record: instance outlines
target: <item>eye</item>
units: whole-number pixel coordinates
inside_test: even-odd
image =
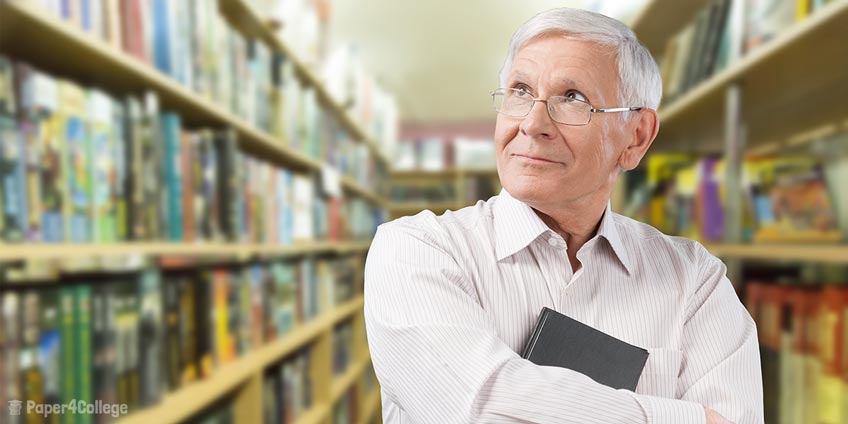
[[[517,91],[515,91],[515,95],[522,98],[527,97],[532,97],[531,91],[529,87],[527,85],[523,84],[518,84],[513,88]]]
[[[583,101],[583,102],[587,102],[588,101],[586,97],[581,93],[578,91],[574,90],[570,90],[566,93],[565,97],[568,98]]]

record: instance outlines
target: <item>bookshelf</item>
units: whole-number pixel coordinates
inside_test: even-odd
[[[265,41],[280,52],[293,59],[301,78],[310,85],[315,87],[323,104],[332,110],[340,118],[345,128],[357,139],[367,144],[372,153],[384,164],[389,166],[390,160],[385,150],[380,148],[371,136],[367,134],[358,123],[354,121],[344,108],[335,101],[314,71],[299,61],[287,46],[275,34],[275,27],[271,22],[263,20],[261,16],[247,0],[223,0],[222,7],[229,16],[232,23],[245,32]]]
[[[335,253],[366,252],[371,242],[301,242],[290,245],[223,243],[176,243],[154,242],[152,243],[77,244],[50,244],[28,245],[14,247],[4,246],[0,247],[0,261],[24,261],[94,257],[148,256],[152,257],[167,256],[192,257],[203,257],[212,256],[238,258],[253,257],[285,257],[324,253]]]
[[[694,18],[695,12],[707,4],[707,0],[692,0],[685,2],[680,2],[661,0],[648,0],[634,17],[630,25],[634,32],[638,35],[639,39],[647,48],[653,52],[661,51],[669,34],[674,34]]]
[[[799,244],[795,245],[779,244],[770,245],[765,243],[757,245],[733,244],[705,244],[705,247],[717,256],[750,260],[801,262],[821,263],[841,265],[848,264],[848,246],[840,245],[821,245]]]
[[[156,93],[163,109],[178,113],[186,127],[228,127],[236,131],[240,150],[284,168],[299,172],[320,172],[328,165],[293,149],[286,139],[256,128],[241,117],[186,87],[154,67],[44,11],[34,1],[0,0],[0,52],[81,84],[98,87],[114,95],[124,95],[149,90]],[[353,299],[333,307],[314,318],[296,326],[286,334],[244,354],[214,370],[211,376],[166,393],[156,405],[136,410],[119,419],[118,423],[179,423],[196,416],[223,399],[231,399],[235,423],[261,422],[263,418],[263,382],[265,370],[297,351],[308,346],[313,355],[308,371],[314,383],[312,388],[313,406],[296,418],[298,423],[327,423],[334,406],[364,373],[370,363],[370,355],[364,342],[354,342],[353,357],[342,376],[331,377],[333,331],[337,324],[351,319],[355,328],[364,332],[363,297],[361,293]],[[246,259],[273,259],[317,255],[364,255],[371,241],[315,241],[290,244],[253,243],[127,242],[104,244],[38,244],[0,245],[0,262],[7,263],[95,259],[102,260],[125,257],[160,258],[203,258],[212,263]],[[286,44],[275,35],[273,24],[264,20],[248,0],[220,0],[220,10],[229,24],[245,34],[263,40],[272,51],[286,55],[294,64],[296,74],[305,85],[314,88],[323,110],[334,116],[353,140],[367,145],[379,168],[388,168],[390,163],[386,153],[341,104],[336,102],[315,72],[296,58]],[[338,181],[347,195],[363,198],[376,207],[385,209],[388,204],[378,187],[367,187],[353,178],[342,175]],[[364,402],[358,417],[364,423],[379,413],[379,386],[366,393],[360,388],[359,399]],[[356,271],[360,282],[363,274],[361,268]],[[28,286],[24,281],[13,285]]]
[[[229,126],[238,131],[240,148],[252,155],[268,159],[281,166],[300,171],[321,171],[323,163],[291,149],[286,141],[251,127],[248,123],[212,102],[194,93],[154,68],[60,20],[45,13],[33,2],[13,0],[0,2],[0,50],[10,53],[16,57],[36,63],[45,70],[61,74],[82,82],[97,82],[98,86],[115,93],[124,93],[143,88],[152,89],[158,94],[163,107],[178,112],[188,126],[203,124],[210,125]],[[380,204],[381,196],[348,177],[342,177],[341,182],[349,192],[364,197],[373,203]],[[339,106],[330,109],[337,113],[341,113],[342,121],[350,121],[350,117]],[[309,83],[322,87],[314,77]],[[329,98],[324,90],[319,90],[324,98]],[[363,139],[363,133],[359,129],[358,138]]]
[[[119,421],[120,424],[139,424],[155,422],[164,424],[177,423],[202,410],[206,405],[235,390],[253,376],[261,373],[266,367],[300,347],[313,341],[323,334],[332,329],[334,325],[350,317],[364,305],[364,298],[360,296],[304,325],[293,330],[291,334],[243,357],[217,371],[210,379],[197,382],[166,396],[161,403],[157,406],[131,414]],[[328,407],[323,408],[319,405],[300,419],[304,422],[320,422],[329,411]],[[350,372],[362,370],[371,356],[365,356],[357,366],[352,366]],[[353,378],[346,376],[347,380],[333,383],[333,388],[348,382]]]
[[[680,55],[681,44],[693,65],[683,66],[686,84],[659,108],[660,132],[650,153],[663,153],[670,164],[677,153],[697,157],[719,154],[725,169],[701,179],[708,184],[692,183],[697,172],[710,173],[711,162],[699,161],[696,166],[666,167],[680,173],[666,180],[654,180],[648,202],[652,218],[677,202],[681,209],[697,203],[686,203],[686,196],[712,196],[713,186],[725,190],[716,207],[723,208],[723,221],[708,220],[710,212],[720,216],[722,211],[700,207],[700,233],[706,234],[707,224],[716,242],[704,243],[710,252],[725,259],[730,277],[758,328],[762,366],[765,422],[844,422],[848,413],[836,394],[848,385],[844,369],[848,365],[842,352],[846,346],[844,304],[848,300],[845,282],[848,248],[842,215],[848,213],[839,199],[844,179],[839,172],[848,122],[848,107],[843,100],[848,92],[844,77],[848,64],[844,39],[848,21],[848,0],[747,2],[650,0],[631,24],[635,32],[655,57]],[[775,167],[772,185],[752,179],[762,177],[753,167],[775,157],[801,160],[814,158],[817,167],[793,175],[784,161],[783,174],[775,170],[777,161],[763,165]],[[743,11],[743,15],[768,5],[767,19],[752,19],[726,33],[727,27],[715,35],[720,10]],[[768,219],[769,210],[795,217],[785,203],[790,194],[808,209],[802,224],[787,231]],[[694,58],[699,53],[709,52],[709,40],[736,40],[745,51],[736,59],[730,53],[724,67],[704,67],[703,63],[720,62],[721,47],[714,50],[716,58]],[[663,66],[666,89],[682,73],[674,59]],[[805,193],[790,188],[810,181],[821,184]],[[827,215],[826,225],[813,225],[815,218]],[[769,202],[785,202],[782,209],[769,209]],[[625,195],[618,192],[615,201],[621,206]],[[665,182],[676,187],[665,192]],[[842,228],[834,231],[833,220]],[[742,243],[751,234],[752,243]],[[834,214],[825,213],[832,206]]]
[[[697,84],[658,110],[661,130],[649,154],[659,152],[710,154],[719,153],[729,160],[725,176],[728,186],[739,186],[741,159],[798,150],[848,128],[848,106],[842,100],[848,92],[844,82],[844,70],[848,68],[848,58],[845,54],[844,29],[848,24],[848,0],[834,0],[782,30],[772,38]],[[747,259],[844,263],[845,249],[838,235],[769,239],[751,246],[741,245],[737,240],[741,218],[740,193],[732,193],[728,196],[726,229],[729,236],[725,243],[713,243],[708,246],[715,254],[733,259]],[[664,54],[667,41],[694,19],[697,11],[710,2],[704,1],[682,3],[669,0],[651,0],[637,15],[630,25],[656,58]],[[613,202],[621,206],[624,193],[618,193]],[[816,99],[812,102],[801,107],[798,99]]]
[[[662,105],[659,111],[661,131],[651,150],[718,152],[723,150],[721,125],[724,112],[726,90],[733,85],[743,85],[742,109],[739,116],[746,127],[746,152],[758,154],[774,153],[781,149],[812,141],[817,137],[845,126],[848,109],[843,100],[848,90],[844,83],[844,69],[848,69],[848,59],[843,41],[844,29],[848,24],[848,1],[838,0],[830,3],[780,33],[774,38],[701,83],[670,103]],[[654,8],[692,8],[689,3],[653,1]],[[656,44],[651,49],[655,56],[663,54],[663,45]],[[799,104],[798,100],[803,98],[816,99],[815,105]],[[693,133],[702,135],[693,138]]]
[[[436,214],[440,214],[448,210],[457,210],[473,204],[478,200],[484,200],[491,195],[497,194],[500,186],[496,169],[472,169],[450,168],[442,170],[416,170],[396,171],[391,174],[393,190],[399,191],[418,190],[438,190],[440,194],[437,199],[433,198],[426,200],[414,199],[404,200],[395,199],[388,205],[390,220],[403,216],[413,215],[423,210],[430,210]],[[479,184],[475,185],[474,180],[482,180],[491,185],[493,193],[482,193]]]

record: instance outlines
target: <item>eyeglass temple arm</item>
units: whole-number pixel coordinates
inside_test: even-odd
[[[592,108],[590,112],[599,113],[606,113],[619,112],[636,111],[644,109],[644,107],[619,107],[617,108]]]

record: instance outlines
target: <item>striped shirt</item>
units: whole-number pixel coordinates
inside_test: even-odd
[[[439,216],[427,211],[380,225],[369,252],[365,269],[365,319],[372,360],[382,391],[383,420],[387,423],[474,423],[507,422],[559,423],[704,423],[704,405],[738,424],[763,422],[762,384],[756,328],[726,276],[725,266],[696,241],[664,235],[654,228],[606,210],[595,236],[576,252],[582,266],[574,273],[566,256],[566,240],[546,226],[531,208],[503,191],[487,201]],[[626,342],[648,349],[649,356],[635,392],[608,388],[573,370],[536,365],[519,356],[543,307],[549,307]]]

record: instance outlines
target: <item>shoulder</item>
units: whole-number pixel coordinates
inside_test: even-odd
[[[403,217],[384,223],[379,226],[372,242],[372,249],[384,247],[395,250],[401,248],[410,249],[414,252],[435,249],[452,254],[458,246],[467,245],[470,239],[486,235],[486,231],[476,231],[481,227],[491,223],[492,217],[491,208],[495,198],[485,201],[479,201],[474,205],[454,211],[449,210],[439,216],[429,210],[422,211],[415,215]]]
[[[651,225],[614,213],[613,219],[623,243],[629,250],[641,255],[648,254],[652,256],[670,258],[680,263],[691,265],[699,264],[708,257],[712,256],[702,244],[697,241],[684,237],[667,235]]]

